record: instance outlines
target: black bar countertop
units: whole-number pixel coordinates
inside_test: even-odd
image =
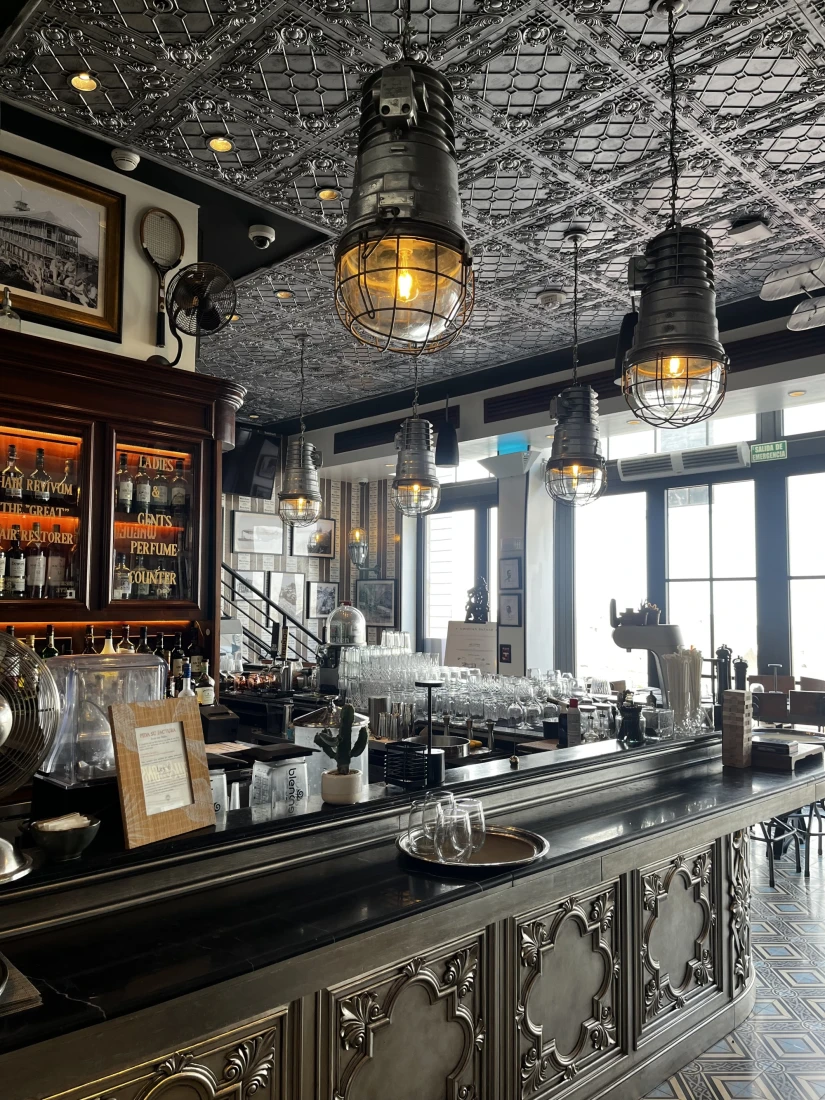
[[[520,810],[495,820],[535,830],[550,841],[550,853],[527,868],[470,880],[458,872],[433,874],[414,868],[389,841],[307,865],[267,872],[258,876],[37,933],[8,937],[0,946],[10,961],[35,983],[44,1001],[40,1008],[0,1019],[0,1053],[144,1008],[461,899],[512,886],[516,880],[696,822],[753,806],[753,822],[760,819],[758,802],[775,795],[784,796],[785,810],[795,808],[795,793],[811,795],[811,784],[825,778],[821,763],[797,776],[767,772],[723,770],[718,758],[664,774]]]

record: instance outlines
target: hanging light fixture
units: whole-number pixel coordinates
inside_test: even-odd
[[[367,532],[363,528],[355,527],[350,529],[348,541],[348,552],[350,560],[357,568],[361,569],[366,565],[369,554],[369,548]]]
[[[587,504],[601,496],[607,486],[606,463],[601,451],[598,414],[598,399],[594,390],[578,381],[578,305],[579,247],[585,235],[581,228],[571,227],[565,232],[565,240],[572,244],[574,264],[573,311],[573,385],[563,390],[555,400],[556,423],[551,454],[545,470],[545,487],[550,496],[559,503],[580,506]]]
[[[359,145],[346,229],[335,250],[335,302],[341,322],[359,341],[383,350],[413,354],[436,351],[451,343],[469,317],[473,303],[472,255],[463,230],[458,182],[452,88],[446,78],[428,65],[412,60],[409,0],[402,38],[402,59],[371,75],[365,82],[361,106]]]
[[[305,440],[304,403],[305,385],[304,362],[306,335],[302,334],[298,337],[300,344],[300,396],[299,411],[300,435],[298,439],[289,441],[282,488],[279,494],[279,514],[284,523],[293,527],[303,527],[315,522],[320,514],[322,500],[317,470],[321,461],[320,451]]]
[[[719,339],[715,292],[713,244],[709,236],[699,227],[679,225],[676,212],[678,192],[677,121],[677,91],[675,57],[675,27],[678,14],[685,8],[684,0],[660,0],[658,10],[668,11],[668,65],[670,80],[669,160],[670,164],[670,214],[668,228],[648,242],[644,257],[631,262],[631,291],[640,292],[638,320],[630,349],[624,356],[621,378],[622,390],[633,413],[646,423],[656,427],[682,427],[702,421],[714,414],[724,399],[729,359]]]
[[[456,429],[449,419],[449,396],[447,396],[445,404],[445,414],[444,421],[437,433],[437,442],[435,452],[435,466],[440,467],[458,467],[460,460]]]
[[[395,476],[391,488],[391,499],[394,506],[405,515],[418,517],[434,510],[440,502],[440,485],[434,460],[432,424],[418,416],[418,362],[416,358],[413,404],[413,416],[405,420],[395,438],[395,444],[398,454]]]

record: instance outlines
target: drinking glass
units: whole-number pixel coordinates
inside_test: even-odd
[[[478,852],[484,846],[486,832],[485,819],[482,803],[479,799],[464,798],[455,800],[456,809],[466,812],[470,820],[472,852]]]
[[[432,839],[436,858],[443,863],[463,863],[467,862],[473,850],[472,826],[468,812],[457,808],[456,806],[442,803],[438,807],[436,821]]]
[[[658,709],[657,722],[659,740],[670,739],[674,738],[674,712],[669,709]]]
[[[434,850],[433,841],[440,807],[454,808],[454,797],[450,792],[440,791],[431,791],[426,794],[424,798],[413,802],[409,811],[408,834],[413,849],[418,853],[432,855]]]

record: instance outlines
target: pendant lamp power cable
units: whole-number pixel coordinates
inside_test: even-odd
[[[579,386],[578,374],[579,356],[578,315],[579,280],[579,238],[577,234],[573,239],[574,276],[573,293],[573,345],[572,349],[573,361],[573,385]]]
[[[419,365],[418,358],[414,357],[414,389],[412,407],[413,417],[418,419],[419,386]]]
[[[671,2],[668,6],[668,30],[667,55],[669,78],[670,104],[669,137],[669,164],[671,180],[670,209],[669,229],[677,226],[678,173],[677,140],[677,79],[675,57],[676,38],[675,33],[677,16],[674,9],[675,5]]]
[[[303,444],[305,437],[305,433],[306,427],[304,417],[305,377],[305,356],[306,334],[301,333],[296,338],[300,345],[300,368],[299,418],[301,441]]]
[[[412,53],[412,42],[413,32],[411,19],[410,0],[407,0],[403,7],[403,15],[401,15],[401,28],[399,40],[403,59],[406,60],[410,58]]]

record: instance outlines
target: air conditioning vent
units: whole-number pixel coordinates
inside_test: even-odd
[[[742,442],[682,451],[662,453],[617,460],[620,481],[635,481],[669,476],[673,474],[693,474],[750,467],[750,448],[748,443]]]

